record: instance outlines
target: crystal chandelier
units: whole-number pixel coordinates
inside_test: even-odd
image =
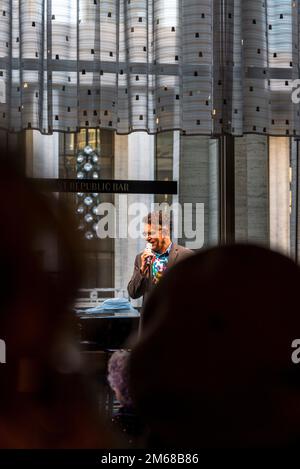
[[[100,194],[96,193],[77,193],[76,200],[76,213],[80,220],[78,228],[83,234],[85,239],[89,241],[96,238],[97,225],[100,219],[97,213],[97,208],[100,202]],[[99,164],[100,158],[100,154],[89,145],[82,150],[78,151],[76,165],[77,179],[100,179],[100,168]]]

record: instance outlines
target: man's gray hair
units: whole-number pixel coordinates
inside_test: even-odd
[[[160,211],[156,211],[150,212],[145,218],[144,216],[143,222],[152,226],[156,228],[157,227],[162,227],[163,232],[166,233],[171,233],[172,229],[172,223],[169,211],[158,210]]]

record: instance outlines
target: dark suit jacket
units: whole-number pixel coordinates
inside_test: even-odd
[[[130,298],[136,299],[143,296],[143,306],[153,287],[152,277],[150,276],[148,277],[144,276],[140,273],[141,263],[141,253],[135,257],[134,271],[131,279],[127,287]],[[177,244],[173,244],[169,256],[169,260],[167,266],[167,270],[180,261],[184,259],[194,252]]]

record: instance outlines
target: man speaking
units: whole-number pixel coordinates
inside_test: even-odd
[[[170,232],[171,232],[170,219],[167,213],[160,211],[148,213],[144,220],[144,236],[148,244],[145,250],[136,256],[133,274],[127,288],[131,298],[136,299],[143,296],[143,306],[153,287],[158,284],[165,271],[177,263],[193,253],[193,251],[175,244],[171,241]]]

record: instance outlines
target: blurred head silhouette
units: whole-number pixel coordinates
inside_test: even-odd
[[[42,360],[47,358],[51,352],[51,345],[59,330],[70,316],[71,308],[78,285],[79,273],[76,252],[77,240],[73,222],[68,213],[56,199],[39,193],[25,180],[10,171],[0,174],[0,183],[2,198],[0,209],[1,224],[0,237],[0,255],[2,280],[0,287],[0,330],[7,343],[8,364],[15,359],[33,356]]]
[[[5,448],[60,448],[109,447],[114,444],[109,434],[98,420],[98,409],[82,381],[79,371],[80,355],[69,345],[73,339],[73,322],[71,309],[79,283],[78,241],[74,222],[57,198],[40,193],[28,182],[6,167],[5,173],[0,172],[0,184],[2,199],[0,206],[1,229],[0,234],[0,266],[1,270],[0,295],[0,338],[6,342],[6,364],[0,365],[0,447]]]
[[[289,446],[299,439],[300,369],[292,363],[292,341],[300,336],[300,317],[298,309],[298,294],[300,282],[300,272],[298,266],[289,259],[263,248],[247,245],[237,245],[212,249],[189,258],[171,269],[148,301],[144,313],[144,328],[139,342],[133,349],[130,362],[131,394],[139,412],[151,429],[150,446],[175,448]]]
[[[111,388],[115,393],[117,399],[122,406],[132,406],[132,402],[129,394],[128,381],[128,361],[130,355],[128,351],[124,350],[120,350],[113,353],[109,360],[108,365],[108,374],[107,378]]]

